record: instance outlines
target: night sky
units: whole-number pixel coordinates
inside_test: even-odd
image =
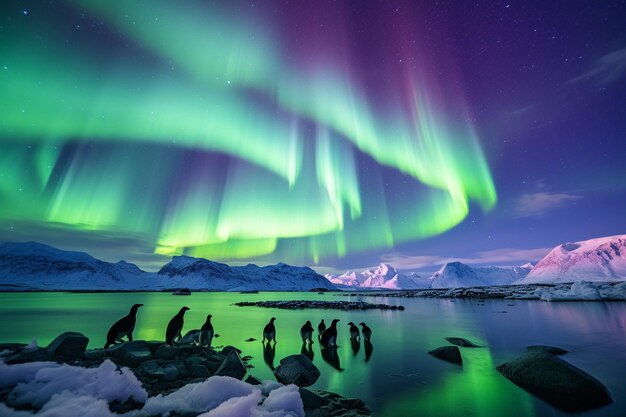
[[[232,263],[288,263],[315,266],[320,272],[364,268],[386,261],[403,270],[435,270],[448,259],[477,264],[512,265],[538,260],[558,243],[626,233],[626,1],[423,2],[419,1],[194,1],[77,1],[4,1],[0,7],[0,241],[38,241],[69,250],[81,250],[108,261],[126,259],[152,271],[179,253]]]

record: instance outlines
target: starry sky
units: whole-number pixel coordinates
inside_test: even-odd
[[[283,262],[311,266],[322,272],[364,268],[386,261],[403,270],[433,270],[449,259],[475,264],[512,265],[538,260],[557,244],[626,232],[626,3],[622,1],[427,2],[423,1],[118,1],[70,0],[41,2],[7,1],[0,8],[0,241],[38,241],[69,250],[82,250],[107,261],[128,260],[152,271],[180,253],[234,264]]]

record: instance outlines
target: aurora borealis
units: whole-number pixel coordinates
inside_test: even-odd
[[[185,254],[232,262],[282,262],[315,265],[343,265],[367,254],[409,250],[442,235],[454,240],[474,237],[461,226],[498,214],[500,188],[505,188],[504,208],[521,193],[506,176],[495,180],[492,165],[502,159],[486,145],[501,143],[502,135],[477,123],[480,106],[472,105],[472,77],[468,77],[450,34],[451,24],[428,26],[434,6],[402,1],[395,6],[383,2],[299,4],[284,2],[198,2],[77,0],[39,5],[26,2],[3,5],[0,50],[0,187],[2,240],[39,239],[43,229],[51,244],[92,237],[139,241],[145,256]],[[493,75],[500,72],[486,63],[485,71]],[[543,245],[526,239],[521,246]],[[547,182],[540,176],[533,183]],[[456,229],[463,234],[450,237]]]

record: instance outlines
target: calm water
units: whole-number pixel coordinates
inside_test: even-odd
[[[349,312],[330,310],[281,310],[231,306],[239,300],[339,299],[332,294],[288,293],[237,294],[231,293],[197,293],[184,297],[163,293],[81,294],[59,293],[0,293],[0,342],[30,342],[33,338],[44,346],[62,331],[80,331],[90,338],[90,347],[102,347],[109,326],[126,313],[133,303],[142,303],[134,335],[136,339],[163,340],[166,323],[184,304],[191,308],[185,319],[185,330],[200,328],[207,314],[213,314],[213,324],[220,338],[213,340],[216,345],[232,344],[242,349],[245,355],[253,355],[251,373],[262,379],[273,379],[268,365],[272,352],[264,352],[260,341],[262,328],[271,316],[276,316],[277,341],[274,364],[287,355],[301,352],[299,328],[307,320],[311,320],[315,328],[322,317],[328,323],[334,318],[340,318],[338,358],[322,358],[318,343],[313,345],[314,362],[321,371],[321,377],[312,388],[323,389],[366,400],[376,416],[426,415],[431,416],[559,416],[566,415],[519,389],[495,371],[496,366],[522,353],[526,345],[547,344],[563,347],[571,352],[562,358],[594,375],[609,388],[616,401],[610,406],[580,415],[586,416],[626,416],[626,303],[549,303],[537,301],[502,301],[457,300],[376,298],[364,297],[363,300],[405,305],[406,311],[384,312],[374,310],[366,312]],[[461,349],[465,366],[459,367],[431,357],[426,351],[446,344],[444,338],[451,336],[464,337],[486,347],[478,349]],[[347,322],[367,322],[373,330],[373,350],[368,362],[363,344],[355,351],[350,344]],[[251,337],[257,338],[257,342],[244,342]]]

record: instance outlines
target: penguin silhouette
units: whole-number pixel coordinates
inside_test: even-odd
[[[262,343],[264,343],[266,339],[268,342],[273,341],[276,343],[276,331],[275,327],[274,322],[277,319],[274,317],[272,317],[269,322],[264,328],[263,333],[263,338]]]
[[[370,328],[363,322],[359,323],[362,327],[362,333],[363,339],[365,342],[369,342],[371,339],[372,332]]]
[[[320,340],[323,333],[326,329],[326,324],[324,323],[324,319],[321,319],[321,321],[318,325],[318,337]]]
[[[300,333],[302,340],[303,344],[304,343],[308,340],[309,344],[313,343],[312,339],[312,335],[314,330],[310,321],[308,321],[301,327],[300,332]]]
[[[336,326],[340,319],[334,319],[331,324],[329,328],[324,331],[321,338],[321,344],[323,348],[331,348],[337,346],[337,330]]]
[[[353,341],[358,341],[360,336],[360,333],[358,328],[353,322],[349,322],[348,324],[350,327],[350,339]]]
[[[214,329],[211,322],[212,315],[208,314],[205,322],[201,328],[199,338],[199,345],[205,347],[211,347],[212,340],[214,336]]]
[[[103,349],[108,349],[109,346],[119,341],[125,336],[128,338],[128,341],[133,341],[132,334],[135,327],[137,310],[144,304],[134,304],[131,308],[129,314],[120,319],[112,325],[108,332],[106,337],[107,341]]]
[[[182,307],[178,313],[169,321],[166,331],[166,345],[172,345],[176,341],[180,340],[181,336],[182,329],[184,324],[184,316],[185,312],[190,309],[187,307]]]

